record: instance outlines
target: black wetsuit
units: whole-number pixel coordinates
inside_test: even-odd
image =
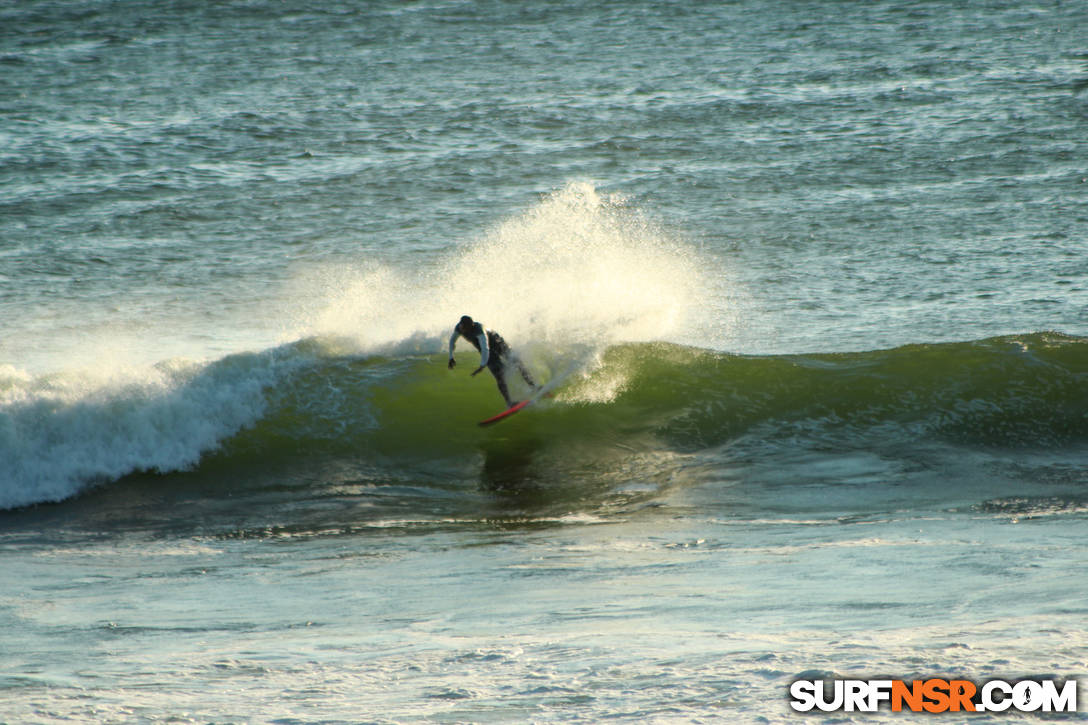
[[[503,338],[496,332],[484,329],[481,323],[475,321],[469,335],[462,332],[459,327],[455,327],[455,332],[470,342],[477,351],[483,354],[479,338],[486,333],[486,338],[489,352],[486,365],[495,378],[499,390],[508,406],[515,404],[510,398],[505,378],[505,366],[510,353],[510,348]],[[530,386],[535,388],[536,385],[530,373],[520,361],[515,358],[514,361],[521,375]]]
[[[504,358],[508,355],[510,348],[502,337],[494,331],[487,330],[486,335],[489,351],[487,366],[496,377],[504,371]],[[475,322],[470,335],[461,335],[466,339],[482,354],[481,346],[478,338],[485,332],[481,323]]]

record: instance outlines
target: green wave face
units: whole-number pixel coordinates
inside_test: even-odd
[[[685,450],[716,445],[741,436],[850,436],[863,440],[926,438],[956,444],[1009,447],[1061,445],[1088,439],[1088,340],[1042,333],[963,343],[909,346],[877,352],[763,357],[742,357],[674,349],[658,352],[637,346],[613,351],[620,363],[638,371],[629,393],[620,400],[660,420],[656,430]]]
[[[503,403],[487,373],[471,379],[461,367],[450,373],[441,357],[369,358],[326,357],[269,391],[269,413],[253,427],[230,440],[220,456],[247,458],[346,457],[371,464],[460,469],[472,466],[484,450],[516,457],[518,450],[562,462],[561,468],[577,470],[611,467],[617,457],[635,459],[649,451],[684,455],[745,439],[786,441],[794,439],[877,446],[920,440],[989,447],[1048,447],[1088,442],[1088,340],[1049,332],[971,342],[912,346],[876,352],[773,356],[739,356],[666,344],[626,344],[610,347],[564,381],[555,394],[491,429],[478,429],[476,422],[499,411]],[[561,368],[562,356],[534,362],[546,380],[549,367]]]

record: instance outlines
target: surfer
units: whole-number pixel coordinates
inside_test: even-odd
[[[480,366],[470,375],[474,376],[486,368],[491,371],[496,380],[498,388],[508,407],[512,407],[517,403],[511,400],[505,379],[505,367],[508,360],[513,362],[526,382],[535,390],[537,386],[528,370],[518,358],[512,354],[508,345],[499,334],[492,330],[487,330],[478,322],[466,315],[457,323],[449,340],[449,355],[448,370],[455,367],[454,350],[458,337],[464,337],[481,353]]]

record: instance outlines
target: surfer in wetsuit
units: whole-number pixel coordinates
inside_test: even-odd
[[[449,356],[448,369],[453,369],[456,363],[454,357],[454,348],[458,337],[465,337],[481,354],[480,366],[470,375],[474,376],[486,368],[491,371],[496,380],[498,388],[509,408],[517,403],[511,400],[505,379],[505,362],[512,361],[524,379],[533,389],[537,387],[530,373],[518,358],[511,354],[510,348],[499,334],[491,330],[485,330],[482,325],[466,315],[461,317],[449,340]]]

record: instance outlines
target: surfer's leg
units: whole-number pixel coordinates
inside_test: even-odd
[[[515,358],[515,362],[521,375],[525,381],[531,388],[535,389],[538,387],[526,366],[522,363],[520,359]]]
[[[505,379],[505,369],[500,359],[494,358],[488,364],[489,369],[495,378],[497,386],[505,401],[508,407],[512,407],[515,403],[510,399],[508,388]]]

